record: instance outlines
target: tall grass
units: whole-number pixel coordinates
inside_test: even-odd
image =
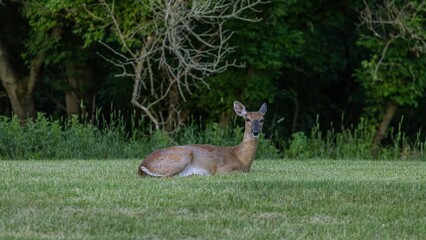
[[[119,114],[112,116],[107,120],[98,118],[95,124],[83,123],[76,118],[61,120],[52,120],[40,113],[36,118],[23,124],[15,117],[0,117],[0,159],[105,159],[128,158],[142,158],[155,149],[184,144],[211,144],[223,146],[237,145],[243,138],[243,129],[239,127],[220,127],[215,123],[210,123],[204,126],[193,123],[179,129],[173,133],[166,133],[162,131],[155,131],[151,134],[147,134],[146,131],[137,128],[133,119],[129,132],[123,118]],[[279,158],[278,150],[274,147],[269,139],[261,139],[257,158]]]
[[[15,117],[10,118],[4,117],[0,117],[0,159],[54,159],[83,158],[98,159],[124,157],[125,158],[133,157],[144,152],[126,140],[126,136],[121,125],[111,125],[111,127],[102,129],[91,124],[80,123],[76,117],[62,122],[58,120],[51,120],[40,113],[36,118],[23,124]],[[142,143],[143,139],[138,142]]]
[[[320,131],[320,127],[318,123],[312,128],[310,133],[297,132],[292,135],[285,153],[286,158],[304,159],[308,158],[347,159],[382,160],[426,160],[425,151],[426,139],[422,139],[420,130],[416,135],[416,139],[410,140],[402,130],[403,119],[402,117],[397,129],[393,128],[390,129],[387,137],[387,141],[374,152],[372,142],[376,128],[363,118],[357,126],[352,126],[348,128],[341,127],[340,131],[337,131],[332,127],[324,132]]]
[[[308,135],[302,132],[297,132],[292,135],[287,153],[287,157],[292,158],[320,158],[343,159],[373,159],[371,141],[373,137],[374,131],[367,123],[368,122],[362,120],[357,127],[346,128],[342,127],[340,131],[336,131],[333,127],[324,132],[320,131],[319,122],[313,127]]]
[[[76,118],[61,120],[53,120],[40,113],[35,119],[22,124],[16,117],[0,117],[0,159],[103,159],[126,158],[142,158],[155,149],[184,144],[210,144],[222,146],[229,146],[238,144],[243,137],[243,128],[241,123],[235,121],[226,126],[222,126],[216,123],[209,123],[199,124],[203,121],[193,121],[172,133],[167,133],[160,131],[153,132],[149,129],[141,129],[142,123],[137,121],[135,115],[131,119],[129,127],[120,113],[115,113],[108,119],[103,119],[98,116],[93,124],[83,122]],[[272,142],[269,138],[262,136],[258,148],[257,159],[273,158],[304,159],[338,159],[425,160],[425,150],[426,142],[419,131],[415,140],[410,140],[402,130],[403,118],[398,128],[389,130],[388,143],[373,154],[371,142],[375,129],[367,121],[361,120],[358,125],[347,128],[342,127],[338,130],[332,127],[325,131],[321,131],[318,122],[308,133],[300,132],[295,133],[283,143]],[[286,146],[280,152],[274,145]]]

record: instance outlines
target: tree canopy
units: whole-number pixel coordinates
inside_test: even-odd
[[[233,117],[232,102],[239,99],[249,106],[257,106],[261,101],[269,104],[267,134],[285,138],[298,131],[307,131],[316,123],[325,128],[355,124],[366,118],[379,129],[378,134],[383,135],[389,125],[395,125],[402,113],[413,117],[407,120],[413,133],[423,127],[424,117],[422,111],[412,115],[425,104],[424,92],[426,85],[425,59],[426,45],[426,4],[421,1],[375,1],[361,0],[353,1],[249,0],[225,1],[191,1],[145,0],[141,1],[85,0],[70,1],[36,0],[21,1],[3,0],[0,5],[0,115],[16,114],[21,120],[35,117],[38,111],[55,118],[76,115],[92,120],[98,114],[108,115],[113,109],[119,109],[126,117],[136,111],[141,116],[143,124],[170,131],[193,118],[226,123]]]

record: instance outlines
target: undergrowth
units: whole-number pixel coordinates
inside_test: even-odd
[[[126,127],[122,118],[110,119],[106,125],[104,121],[100,121],[95,124],[83,123],[76,118],[67,119],[62,121],[52,120],[40,113],[36,118],[23,124],[15,117],[0,117],[0,159],[105,159],[128,158],[142,158],[154,150],[176,145],[189,144],[211,144],[221,146],[231,146],[240,143],[243,137],[243,128],[220,127],[215,123],[210,123],[205,126],[201,126],[193,123],[179,129],[173,133],[168,133],[161,131],[155,131],[148,135],[147,130],[140,130],[133,126],[130,132],[126,130]],[[262,137],[257,154],[257,158],[279,158],[279,152],[272,144],[270,140]]]
[[[323,158],[332,159],[347,159],[386,160],[426,160],[425,151],[426,143],[426,139],[421,139],[422,134],[418,130],[416,139],[412,140],[405,135],[401,128],[403,121],[402,118],[397,129],[391,128],[388,133],[387,140],[383,145],[378,148],[373,148],[372,141],[375,131],[375,127],[362,118],[360,122],[357,126],[346,128],[342,127],[338,132],[332,127],[325,132],[321,131],[318,123],[312,128],[310,133],[298,132],[292,134],[291,138],[288,142],[288,147],[285,152],[285,157],[293,159],[310,159],[315,158],[319,159]]]
[[[215,123],[199,124],[194,121],[172,133],[166,133],[162,131],[154,131],[149,134],[148,130],[139,129],[133,121],[129,130],[121,116],[113,116],[107,121],[99,121],[95,124],[83,123],[76,118],[61,120],[52,120],[40,113],[36,118],[23,124],[15,117],[0,117],[0,159],[104,159],[127,158],[143,158],[149,153],[156,149],[177,145],[190,144],[211,144],[221,146],[230,146],[239,144],[243,137],[243,127],[238,123],[234,122],[225,127]],[[290,139],[282,143],[272,142],[269,138],[262,136],[258,147],[256,159],[286,158],[291,159],[367,159],[392,160],[425,160],[424,154],[426,143],[419,132],[415,141],[410,141],[400,129],[391,129],[388,139],[390,143],[380,148],[373,154],[371,140],[375,130],[363,120],[356,127],[342,128],[338,131],[333,128],[324,132],[320,130],[319,124],[315,125],[309,133],[299,132],[293,134]],[[280,151],[275,145],[284,146]]]

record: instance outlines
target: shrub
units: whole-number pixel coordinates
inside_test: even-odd
[[[204,128],[199,124],[193,122],[187,126],[181,128],[174,133],[168,133],[161,131],[155,131],[151,134],[143,134],[141,130],[131,129],[131,134],[127,134],[125,124],[121,117],[117,116],[107,121],[96,121],[98,126],[88,123],[83,123],[76,117],[61,121],[50,119],[40,113],[36,119],[30,120],[22,124],[16,117],[9,118],[5,117],[0,117],[0,159],[100,159],[123,158],[142,158],[154,150],[175,145],[204,143],[225,146],[238,144],[243,136],[243,129],[239,127],[221,127],[215,123],[209,123]],[[267,138],[263,138],[260,143],[257,158],[278,158],[278,151]]]
[[[85,159],[142,158],[154,150],[175,145],[194,144],[210,144],[222,146],[238,145],[243,137],[243,128],[234,122],[226,126],[222,126],[216,123],[198,124],[194,121],[172,133],[166,133],[162,131],[155,131],[151,134],[137,128],[133,119],[130,131],[124,123],[123,118],[116,115],[107,121],[96,120],[96,125],[79,121],[76,117],[60,121],[50,119],[39,113],[35,119],[22,123],[15,117],[0,117],[0,159]],[[421,139],[422,133],[418,132],[417,137],[414,141],[410,141],[401,130],[402,120],[398,129],[391,129],[390,134],[391,144],[382,147],[373,154],[371,141],[374,133],[374,128],[365,121],[361,121],[356,127],[342,128],[338,132],[332,128],[324,132],[320,131],[320,127],[317,123],[309,133],[298,132],[293,134],[286,144],[278,144],[262,135],[259,144],[256,159],[262,159],[279,158],[283,157],[291,159],[309,159],[313,158],[324,159],[382,159],[425,160],[424,153],[426,146],[426,139]],[[274,145],[289,146],[279,151]]]

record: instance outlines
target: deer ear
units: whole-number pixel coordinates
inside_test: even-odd
[[[267,104],[265,103],[263,103],[259,111],[259,113],[263,116],[266,114],[267,110]]]
[[[247,113],[245,106],[239,102],[238,101],[234,101],[234,109],[235,113],[239,116],[245,116]]]

